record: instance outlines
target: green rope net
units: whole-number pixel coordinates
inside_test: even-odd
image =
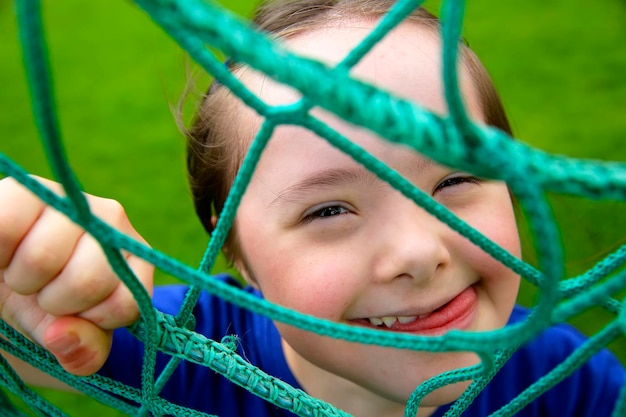
[[[35,117],[55,178],[64,185],[67,197],[60,198],[29,176],[23,169],[0,152],[0,171],[18,180],[48,204],[61,211],[99,240],[114,270],[134,294],[141,311],[141,320],[129,328],[145,345],[141,389],[136,389],[100,376],[78,377],[66,373],[50,354],[1,322],[1,348],[103,403],[130,415],[169,415],[202,416],[207,414],[167,402],[158,394],[180,360],[190,361],[207,367],[270,402],[301,416],[342,416],[347,414],[290,386],[255,367],[235,353],[231,337],[213,341],[191,330],[194,320],[191,312],[201,290],[270,318],[323,335],[368,344],[434,352],[467,350],[476,352],[482,360],[479,365],[438,375],[418,386],[406,405],[406,416],[414,416],[421,398],[443,385],[465,380],[474,381],[445,416],[459,416],[517,348],[548,326],[568,320],[590,306],[600,306],[614,315],[612,320],[559,365],[495,414],[509,417],[563,379],[601,349],[626,334],[626,306],[615,295],[626,288],[626,246],[621,247],[580,276],[566,278],[557,228],[546,199],[546,191],[598,199],[626,201],[626,164],[597,162],[550,155],[508,138],[503,132],[471,124],[462,106],[455,67],[464,3],[454,0],[443,2],[442,13],[444,48],[443,75],[450,116],[441,119],[416,105],[351,78],[347,72],[391,29],[422,3],[418,0],[399,0],[373,31],[333,69],[289,53],[213,3],[197,0],[134,0],[209,73],[265,118],[241,168],[199,268],[193,268],[117,232],[91,214],[77,181],[65,158],[55,111],[38,0],[16,0],[18,16]],[[540,296],[527,320],[496,331],[481,333],[452,332],[440,337],[424,337],[359,328],[315,319],[264,301],[211,278],[210,272],[233,220],[239,202],[261,154],[276,126],[287,121],[307,128],[349,155],[539,289]],[[536,268],[510,255],[358,146],[311,115],[312,106],[320,106],[350,122],[365,127],[392,142],[407,145],[438,162],[487,177],[507,181],[530,225],[538,258]],[[131,252],[190,285],[188,294],[176,317],[158,312],[120,254],[122,250]],[[257,98],[228,71],[207,45],[300,91],[305,98],[293,105],[273,108]],[[4,359],[0,361],[0,379],[4,387],[24,400],[38,416],[62,416],[66,415],[26,386]],[[154,368],[157,350],[171,356],[170,364],[157,376]],[[626,415],[626,390],[624,386],[613,413],[614,417]],[[4,416],[22,415],[1,395],[0,408]]]

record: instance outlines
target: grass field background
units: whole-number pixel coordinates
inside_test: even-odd
[[[62,131],[69,160],[86,191],[121,200],[135,226],[152,246],[190,265],[198,265],[208,239],[194,215],[185,180],[183,139],[171,114],[191,76],[198,73],[188,57],[131,2],[104,0],[58,0],[43,3]],[[585,158],[626,161],[626,56],[622,47],[626,41],[626,3],[620,0],[604,0],[591,6],[580,0],[507,2],[488,0],[468,4],[465,37],[490,71],[506,105],[518,139],[550,152]],[[50,176],[30,111],[30,103],[21,62],[13,4],[7,0],[0,0],[0,150],[34,174]],[[562,233],[569,275],[580,273],[626,241],[626,203],[596,202],[570,197],[550,196]],[[72,416],[92,415],[121,416],[78,395],[42,391]],[[608,316],[595,308],[574,321],[584,332],[592,333]],[[255,1],[223,1],[243,17],[249,15]],[[610,347],[626,363],[626,344],[622,339]],[[535,293],[525,284],[519,302],[531,304]],[[206,88],[208,77],[198,76],[196,94]],[[159,283],[172,282],[173,278],[157,273]],[[525,248],[527,260],[535,260],[531,245]],[[431,10],[437,11],[438,3],[430,1]]]

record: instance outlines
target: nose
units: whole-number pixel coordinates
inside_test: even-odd
[[[396,279],[409,279],[418,285],[424,285],[437,276],[451,261],[448,235],[453,232],[443,223],[414,203],[402,196],[397,197],[403,201],[390,202],[385,206],[393,208],[377,226],[378,230],[375,234],[379,237],[373,243],[377,249],[374,258],[374,279],[381,283],[390,282]]]

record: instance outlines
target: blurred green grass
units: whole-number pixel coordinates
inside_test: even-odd
[[[184,141],[177,129],[172,112],[195,68],[185,54],[131,2],[59,0],[43,4],[62,130],[68,157],[86,191],[121,200],[137,230],[156,248],[190,265],[198,265],[208,240],[194,214],[185,179],[184,164]],[[622,50],[626,37],[626,4],[621,0],[607,0],[592,7],[580,0],[505,2],[489,0],[468,3],[465,36],[490,71],[507,107],[518,139],[547,151],[577,157],[625,161],[626,57]],[[0,150],[33,173],[50,176],[32,119],[21,61],[12,1],[0,0],[0,142]],[[626,203],[601,202],[551,195],[550,200],[560,225],[569,276],[580,273],[626,241]],[[41,390],[71,416],[91,414],[113,416],[121,415],[78,395],[62,394]],[[594,308],[573,321],[585,332],[591,333],[610,317],[602,311]],[[245,17],[256,1],[223,1]],[[530,305],[536,295],[531,287],[524,284],[519,302]],[[610,346],[626,364],[626,343],[622,339]],[[525,256],[531,263],[536,259],[525,228]],[[156,279],[163,284],[175,279],[159,272]],[[202,75],[197,80],[200,94],[209,79]],[[437,10],[439,1],[429,1],[432,10]],[[222,261],[219,270],[228,267]]]

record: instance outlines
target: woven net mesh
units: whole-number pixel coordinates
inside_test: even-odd
[[[422,2],[414,0],[399,0],[373,31],[334,68],[293,54],[213,3],[193,0],[135,0],[138,4],[214,78],[265,118],[250,147],[233,186],[201,264],[193,268],[119,233],[90,212],[77,180],[64,155],[52,92],[38,0],[17,0],[18,17],[35,117],[54,175],[64,186],[67,197],[58,197],[0,152],[0,172],[12,177],[92,234],[101,244],[114,270],[136,297],[142,318],[129,328],[145,345],[141,388],[133,388],[101,376],[77,377],[65,372],[49,353],[2,322],[1,348],[101,402],[130,415],[169,415],[202,416],[207,414],[171,403],[160,397],[159,392],[181,360],[205,366],[272,403],[301,416],[338,416],[347,414],[288,385],[252,365],[234,351],[232,337],[214,341],[193,331],[192,310],[202,290],[272,319],[324,335],[361,343],[430,352],[473,351],[482,359],[478,365],[437,375],[417,387],[406,406],[406,416],[414,415],[422,397],[443,385],[466,380],[474,381],[445,416],[459,416],[517,348],[554,323],[565,322],[591,306],[599,306],[612,314],[612,319],[553,370],[496,413],[502,416],[512,415],[573,372],[598,351],[626,334],[626,307],[615,295],[626,289],[626,272],[622,268],[626,255],[626,245],[619,248],[581,275],[566,277],[558,229],[545,196],[548,191],[594,199],[626,201],[626,164],[583,160],[548,154],[512,139],[499,130],[473,124],[465,112],[459,92],[455,65],[464,7],[463,1],[445,1],[442,7],[443,75],[449,116],[435,116],[414,103],[399,98],[352,78],[348,72],[374,45]],[[424,337],[348,326],[321,320],[275,305],[216,280],[209,275],[233,221],[239,203],[262,152],[276,127],[286,122],[308,128],[347,154],[536,287],[540,296],[526,321],[487,333],[450,332],[444,336]],[[538,260],[534,267],[503,250],[357,145],[313,116],[309,109],[318,106],[354,124],[368,129],[391,142],[406,145],[438,162],[482,176],[507,181],[529,223]],[[189,292],[177,315],[167,315],[154,308],[149,297],[124,260],[121,250],[135,254],[189,285]],[[301,92],[304,99],[287,107],[267,105],[234,77],[211,50],[218,50],[235,60]],[[66,414],[28,388],[4,359],[0,379],[5,388],[22,398],[40,416],[62,416]],[[169,365],[159,374],[154,373],[157,351],[171,356]],[[614,416],[626,416],[626,386],[614,409]],[[2,396],[0,405],[3,415],[22,415]]]

